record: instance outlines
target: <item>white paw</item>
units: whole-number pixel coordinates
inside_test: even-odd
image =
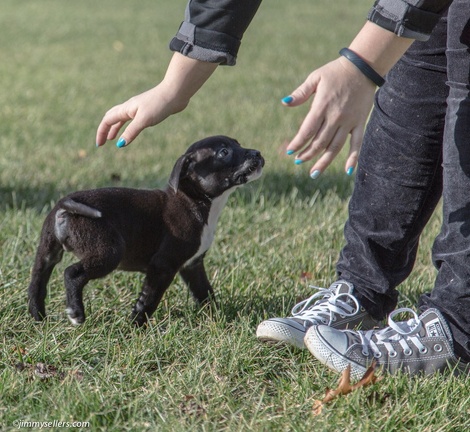
[[[69,320],[74,326],[78,326],[82,324],[76,320],[77,319],[71,317],[72,311],[70,308],[66,308],[66,313]]]

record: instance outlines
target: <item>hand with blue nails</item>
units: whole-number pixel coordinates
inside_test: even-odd
[[[145,128],[156,125],[164,120],[169,116],[185,109],[191,98],[211,75],[216,68],[218,64],[198,61],[175,52],[171,60],[164,78],[157,86],[120,104],[113,107],[104,116],[97,130],[96,143],[98,147],[104,145],[106,141],[115,139],[124,125],[129,121],[131,121],[120,136],[116,144],[120,148],[129,145]]]
[[[299,87],[280,101],[287,107],[296,107],[306,102],[313,97],[310,109],[296,134],[286,148],[288,155],[295,155],[295,163],[298,164],[317,158],[310,170],[311,177],[315,179],[326,169],[340,152],[350,135],[349,152],[345,165],[345,171],[349,176],[354,172],[362,142],[365,126],[373,103],[376,85],[368,78],[352,63],[344,57],[340,57],[312,72]],[[361,54],[375,70],[384,76],[411,44],[411,39],[402,38],[374,24],[367,22],[351,44],[351,49]],[[380,41],[380,43],[370,43],[370,41]]]

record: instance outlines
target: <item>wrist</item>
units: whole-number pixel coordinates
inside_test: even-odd
[[[352,50],[348,48],[342,48],[339,52],[340,55],[344,57],[350,62],[366,77],[373,83],[380,88],[385,82],[384,78],[371,66],[360,56]]]
[[[412,39],[400,37],[389,31],[373,23],[368,21],[348,47],[358,55],[378,73],[382,76],[385,76],[407,50],[413,41]]]

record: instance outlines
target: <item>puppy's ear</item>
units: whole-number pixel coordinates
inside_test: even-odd
[[[189,159],[190,154],[183,154],[177,161],[171,173],[168,184],[175,192],[177,192],[180,180],[186,175],[188,166],[190,162],[190,157]]]

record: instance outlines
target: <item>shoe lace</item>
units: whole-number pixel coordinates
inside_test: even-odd
[[[398,308],[389,315],[388,322],[389,326],[381,330],[370,330],[365,332],[359,331],[358,333],[360,337],[363,350],[362,352],[364,356],[369,356],[369,347],[374,357],[378,358],[382,356],[379,345],[383,345],[386,349],[390,357],[395,357],[397,353],[391,342],[398,342],[403,350],[404,355],[411,355],[412,353],[409,343],[411,343],[422,353],[426,353],[427,349],[421,342],[419,332],[423,326],[417,314],[412,309],[406,308]],[[394,322],[393,317],[400,313],[410,313],[414,317],[405,322]],[[375,342],[373,338],[375,336]]]
[[[315,286],[308,286],[319,291],[294,306],[291,312],[293,317],[315,324],[329,324],[337,319],[333,314],[338,314],[343,318],[349,316],[353,316],[360,310],[360,306],[356,298],[352,295],[348,293],[336,293],[330,288],[328,289]]]

